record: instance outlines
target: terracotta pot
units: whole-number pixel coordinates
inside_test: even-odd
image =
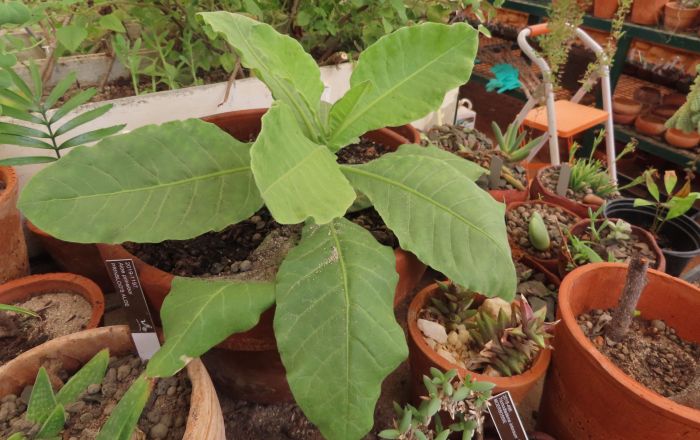
[[[78,275],[67,273],[50,273],[46,274],[32,275],[10,281],[0,286],[0,303],[8,304],[26,300],[32,297],[46,293],[61,292],[78,294],[90,303],[92,310],[90,319],[85,328],[89,329],[96,328],[99,324],[104,312],[104,296],[99,287],[91,280]]]
[[[533,179],[530,189],[530,195],[533,200],[541,199],[564,208],[571,212],[578,217],[587,217],[589,208],[594,211],[598,209],[600,205],[596,205],[575,201],[563,196],[560,196],[546,187],[542,182],[543,171],[551,167],[543,168],[538,171],[535,179]]]
[[[555,330],[552,366],[546,380],[539,415],[539,425],[558,440],[599,439],[613,440],[634,439],[662,439],[666,440],[700,438],[700,411],[678,404],[651,391],[627,375],[598,351],[581,330],[576,320],[577,316],[593,309],[604,309],[616,306],[626,277],[626,265],[615,263],[596,263],[577,268],[564,279],[559,291],[558,314],[561,320]],[[661,319],[675,329],[681,338],[700,343],[700,289],[688,283],[655,270],[650,270],[648,274],[649,282],[642,295],[637,308],[645,319]]]
[[[663,272],[666,268],[666,263],[664,255],[655,238],[649,231],[635,225],[631,225],[633,233],[652,250],[656,258],[656,263],[653,268]],[[587,231],[590,224],[590,219],[584,218],[573,226],[570,230],[571,234],[579,238]],[[563,278],[570,272],[566,270],[568,261],[562,252],[559,257],[558,271],[559,275]],[[598,219],[596,222],[597,227],[607,219]],[[564,246],[568,245],[569,241],[567,237],[564,237]],[[615,222],[620,219],[612,218],[608,218],[611,222]]]
[[[527,188],[524,190],[511,189],[501,190],[488,190],[488,192],[494,199],[507,205],[511,203],[524,201],[528,200],[529,195],[529,191]]]
[[[661,117],[651,114],[639,115],[635,121],[635,127],[636,131],[642,134],[650,136],[659,136],[663,134],[666,129],[665,125],[665,119]]]
[[[667,120],[673,116],[679,108],[679,106],[668,104],[663,104],[653,109],[651,113],[655,116],[657,116],[665,120]]]
[[[26,246],[21,224],[20,214],[16,206],[18,195],[18,180],[13,168],[0,166],[0,180],[5,186],[4,190],[0,190],[0,249],[2,253],[0,260],[0,283],[29,274],[29,266]]]
[[[619,124],[628,125],[632,124],[637,117],[637,115],[635,114],[625,114],[613,113],[613,119],[615,123]]]
[[[686,132],[673,128],[669,128],[666,132],[664,137],[667,142],[672,145],[678,148],[688,149],[692,149],[696,147],[700,141],[700,134],[697,132]]]
[[[463,378],[468,374],[478,381],[487,381],[495,384],[494,394],[504,391],[510,391],[515,402],[517,403],[523,400],[536,381],[542,377],[547,369],[551,355],[549,350],[542,350],[529,370],[522,374],[509,377],[495,377],[487,376],[470,371],[453,364],[443,358],[425,342],[422,332],[418,329],[417,322],[420,310],[428,303],[431,297],[439,292],[438,284],[431,284],[419,292],[412,301],[409,307],[407,322],[409,334],[409,360],[411,368],[412,380],[411,384],[414,396],[426,395],[422,382],[422,375],[430,375],[429,370],[434,367],[444,371],[452,369],[457,369],[459,376]]]
[[[558,273],[558,258],[546,259],[539,258],[529,253],[512,240],[510,236],[508,238],[510,246],[514,254],[522,255],[522,258],[526,260],[537,264],[554,273]],[[541,201],[533,197],[533,199],[526,202],[517,202],[507,205],[506,212],[515,209],[525,203],[540,203],[561,208],[566,213],[575,217],[577,220],[582,217],[559,204],[548,201],[544,196]]]
[[[634,0],[631,11],[630,21],[637,24],[648,25],[656,25],[659,21],[660,15],[664,7],[668,0]]]
[[[66,272],[81,275],[94,281],[105,291],[111,291],[114,289],[109,278],[103,261],[95,244],[71,243],[56,238],[46,233],[27,220],[26,219],[25,223],[29,231],[37,237],[43,248],[51,257],[60,269]]]
[[[593,5],[593,16],[601,18],[612,18],[617,10],[618,6],[617,0],[594,0]]]
[[[642,106],[642,104],[638,101],[623,97],[613,97],[613,109],[614,113],[626,115],[636,115],[640,113]]]
[[[658,88],[649,86],[641,86],[636,89],[634,93],[634,100],[640,103],[644,106],[648,107],[657,105],[661,102],[662,96],[661,92]]]
[[[700,8],[697,7],[693,8],[686,8],[681,6],[679,2],[672,1],[665,4],[664,9],[664,28],[674,31],[681,31],[693,26],[695,23],[700,12]]]
[[[79,332],[52,340],[24,353],[0,368],[0,397],[10,394],[19,394],[26,385],[33,384],[38,370],[47,359],[57,359],[68,372],[75,372],[101,349],[108,348],[111,356],[136,352],[127,326],[112,326]],[[183,440],[225,440],[224,423],[217,395],[208,374],[200,360],[194,359],[188,365],[186,370],[192,385],[189,414]]]
[[[687,99],[687,95],[679,93],[670,93],[663,96],[662,101],[663,105],[672,105],[676,107],[680,107],[685,103]]]

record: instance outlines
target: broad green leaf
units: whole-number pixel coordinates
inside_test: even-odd
[[[677,176],[674,170],[666,170],[664,174],[664,184],[667,194],[671,194],[677,183]]]
[[[6,2],[0,3],[0,26],[8,24],[22,25],[31,18],[31,12],[29,8],[20,1],[8,1]]]
[[[261,132],[251,150],[251,164],[257,185],[264,201],[276,221],[285,224],[297,224],[311,217],[319,224],[327,223],[334,218],[343,216],[355,199],[355,192],[340,170],[335,157],[325,146],[316,144],[304,136],[295,121],[293,113],[287,105],[277,101],[263,117]]]
[[[142,127],[125,134],[106,138],[93,147],[78,147],[60,161],[36,174],[25,187],[20,197],[19,205],[25,215],[37,226],[53,236],[69,241],[83,243],[158,242],[168,239],[187,239],[212,230],[219,230],[249,217],[263,205],[256,187],[250,167],[249,144],[241,143],[214,125],[195,119]]]
[[[134,381],[119,402],[113,409],[109,418],[100,431],[95,440],[129,440],[135,427],[148,400],[154,383],[143,375]]]
[[[38,318],[39,316],[38,314],[31,310],[16,306],[7,304],[0,304],[0,311],[12,312],[19,313],[21,314]]]
[[[698,198],[700,198],[700,193],[694,192],[683,198],[679,197],[672,197],[672,199],[667,202],[668,207],[668,211],[665,218],[668,220],[673,219],[679,217],[687,212],[693,205]]]
[[[0,122],[0,134],[13,135],[20,136],[46,138],[51,137],[46,133],[42,131],[21,125],[15,124],[14,123]]]
[[[109,349],[104,349],[99,352],[65,383],[56,395],[56,399],[58,403],[66,406],[76,401],[81,394],[86,391],[89,385],[102,383],[104,377],[109,363]]]
[[[29,122],[36,124],[45,124],[43,120],[35,116],[29,112],[24,110],[17,109],[7,105],[2,105],[0,110],[3,116],[7,116],[12,118]]]
[[[390,154],[397,156],[407,156],[430,157],[440,160],[451,167],[464,176],[473,181],[477,179],[487,172],[487,170],[475,163],[465,159],[432,145],[425,147],[413,144],[405,144],[400,146],[396,152]]]
[[[6,68],[10,68],[14,66],[16,64],[17,60],[16,56],[14,54],[6,53],[0,53],[0,67]]]
[[[64,427],[65,421],[64,408],[62,404],[56,405],[43,423],[39,431],[36,435],[35,439],[48,439],[55,440]]]
[[[61,97],[63,97],[68,90],[76,81],[76,76],[77,76],[75,72],[71,72],[60,80],[52,90],[49,95],[46,99],[44,103],[45,107],[48,109],[52,108]]]
[[[110,110],[113,106],[113,104],[107,104],[91,110],[82,113],[65,123],[60,127],[56,131],[54,135],[59,136],[79,126],[89,122],[101,116]],[[119,127],[124,127],[124,124]]]
[[[16,166],[36,164],[55,162],[57,159],[56,157],[44,156],[23,156],[21,157],[17,157],[5,159],[0,160],[0,166]]]
[[[25,147],[47,149],[54,150],[53,146],[47,143],[31,137],[22,136],[18,135],[0,133],[0,144],[4,144],[15,145]]]
[[[644,199],[641,199],[637,198],[636,200],[635,198],[633,205],[634,207],[647,206],[651,206],[655,205],[655,203]]]
[[[152,377],[169,377],[187,365],[190,359],[198,357],[232,334],[248,330],[258,323],[260,315],[274,304],[274,285],[270,283],[256,282],[210,281],[191,278],[176,277],[160,311],[165,337],[165,343],[157,353],[152,357],[147,366],[147,374]]]
[[[83,27],[76,24],[61,27],[56,30],[56,37],[63,46],[71,52],[75,52],[88,35],[87,30]]]
[[[105,29],[120,33],[125,33],[126,31],[122,23],[116,15],[112,13],[112,14],[105,15],[100,18],[98,22],[99,26]]]
[[[654,177],[652,173],[644,173],[646,184],[647,189],[648,191],[654,199],[658,202],[660,199],[659,190],[657,185],[654,180]]]
[[[50,122],[55,123],[77,107],[89,101],[98,91],[94,88],[90,88],[79,93],[73,96],[51,115]]]
[[[0,70],[0,88],[7,88],[12,86],[12,79],[10,75],[7,71],[3,70]]]
[[[127,124],[121,124],[119,125],[103,128],[81,134],[61,143],[58,149],[61,150],[78,146],[97,141],[115,134],[122,130]]]
[[[477,187],[475,183],[446,163],[433,157],[407,156],[389,154],[363,165],[350,166],[344,165],[342,169],[355,188],[367,195],[386,224],[397,236],[403,248],[416,254],[420,260],[444,274],[455,283],[488,296],[499,296],[507,300],[514,299],[516,279],[507,238],[504,219],[505,206],[497,202],[486,192]]]
[[[337,126],[343,122],[348,116],[359,110],[356,106],[360,105],[362,99],[373,87],[372,81],[364,81],[346,92],[342,99],[338,101],[328,109],[328,121],[327,126],[332,127]],[[348,144],[355,142],[355,139],[349,139],[342,145],[330,145],[329,148],[334,152]]]
[[[31,393],[26,415],[27,420],[41,424],[50,416],[57,404],[53,390],[47,372],[43,366],[39,370]]]
[[[329,130],[330,136],[329,146],[334,149],[347,145],[350,141],[368,131],[388,126],[399,126],[420,118],[439,107],[443,100],[446,92],[467,82],[470,76],[478,44],[478,32],[469,25],[462,23],[447,25],[435,23],[426,23],[404,28],[383,37],[360,54],[357,64],[352,74],[350,91],[332,107]],[[368,80],[373,86],[363,95],[358,104],[352,106],[354,110],[343,117],[335,117],[334,112],[346,113],[347,100],[356,100],[352,89],[360,86]]]
[[[10,436],[7,440],[25,440],[26,438],[23,433],[19,432],[17,432]]]
[[[396,321],[393,310],[393,296],[398,279],[395,269],[395,257],[391,249],[379,244],[368,231],[342,217],[324,225],[306,225],[300,244],[289,253],[278,271],[274,328],[279,350],[293,395],[307,417],[318,427],[326,439],[361,439],[373,425],[374,408],[383,379],[400,364],[408,354],[403,331]]]
[[[242,15],[220,11],[199,13],[205,23],[209,25],[215,32],[220,33],[240,57],[243,66],[253,70],[256,76],[265,83],[276,100],[283,101],[291,107],[306,136],[315,141],[322,141],[319,136],[323,134],[323,128],[319,118],[319,103],[324,87],[320,79],[320,71],[314,59],[304,51],[299,42],[292,38],[277,32],[270,26]]]

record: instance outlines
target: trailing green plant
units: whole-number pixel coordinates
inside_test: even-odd
[[[76,73],[71,73],[61,80],[45,98],[42,94],[43,84],[37,66],[32,63],[29,68],[32,79],[32,86],[28,85],[12,68],[3,68],[13,81],[13,88],[0,89],[0,96],[4,100],[0,108],[3,116],[7,116],[26,123],[12,122],[0,122],[0,143],[30,148],[35,148],[52,151],[54,156],[39,155],[35,156],[22,156],[0,160],[0,165],[23,165],[52,162],[60,159],[63,150],[99,140],[119,132],[126,125],[119,125],[93,130],[70,138],[59,143],[58,137],[67,135],[75,129],[102,116],[112,108],[113,104],[107,104],[82,113],[67,121],[63,121],[69,113],[92,98],[98,90],[91,88],[77,93],[59,107],[52,111],[54,107],[76,81]]]
[[[492,130],[499,149],[503,154],[507,161],[511,163],[516,163],[521,161],[528,157],[533,148],[539,144],[546,135],[543,135],[529,140],[523,145],[527,135],[527,131],[523,130],[522,132],[518,133],[520,126],[514,122],[510,123],[504,134],[496,122],[492,120]]]
[[[4,304],[0,303],[0,311],[17,313],[37,318],[40,316],[33,311],[28,309],[12,305]]]
[[[678,179],[674,170],[668,170],[664,172],[663,182],[666,193],[664,198],[660,193],[659,188],[655,181],[659,176],[658,172],[654,169],[649,169],[643,175],[647,190],[654,200],[651,201],[639,198],[634,200],[634,207],[645,206],[653,206],[655,210],[653,222],[650,229],[653,234],[658,236],[666,222],[683,215],[691,209],[696,200],[700,199],[700,192],[691,192],[691,183],[694,176],[692,172],[687,172],[685,178],[685,182],[681,187],[676,190]]]
[[[700,131],[700,64],[697,68],[697,74],[691,87],[685,103],[678,109],[672,117],[667,120],[665,124],[667,128],[674,128],[687,133]]]
[[[56,237],[74,242],[158,242],[168,239],[186,239],[245,220],[265,205],[277,222],[287,224],[305,223],[299,244],[287,254],[272,282],[239,282],[175,277],[161,311],[166,343],[148,364],[147,374],[158,377],[171,375],[230,335],[253,328],[262,312],[275,305],[274,332],[292,393],[306,415],[328,439],[360,439],[373,425],[373,410],[383,379],[408,355],[404,335],[395,319],[392,305],[397,279],[393,250],[378,243],[368,231],[344,218],[359,192],[365,195],[405,248],[462,286],[512,300],[516,279],[503,220],[504,208],[473,182],[484,172],[479,166],[437,148],[408,145],[364,165],[339,165],[334,154],[370,130],[409,123],[438,107],[447,91],[468,81],[478,45],[478,32],[467,24],[426,23],[404,28],[384,37],[361,53],[352,74],[350,90],[332,106],[321,102],[323,87],[318,66],[297,41],[243,15],[214,12],[201,14],[204,23],[230,43],[243,64],[267,85],[276,101],[262,119],[262,129],[253,144],[238,141],[214,125],[195,119],[143,127],[122,135],[109,137],[90,148],[78,148],[59,162],[37,173],[21,194],[19,207],[35,225]],[[394,57],[395,53],[412,53],[411,57]]]
[[[27,420],[35,424],[28,432],[15,432],[7,440],[22,440],[57,439],[64,428],[66,422],[65,415],[65,408],[77,400],[87,389],[89,385],[101,383],[105,375],[109,361],[109,352],[106,348],[99,352],[65,383],[55,394],[45,367],[40,367],[34,383],[27,408],[26,415]],[[96,440],[128,440],[135,428],[141,413],[146,404],[152,388],[152,382],[144,376],[140,376],[130,387],[112,411],[109,418],[97,435]]]
[[[472,340],[476,345],[479,355],[469,358],[467,365],[468,370],[481,370],[489,366],[495,369],[503,376],[510,376],[520,374],[527,370],[541,349],[550,348],[547,340],[552,337],[551,332],[556,323],[545,323],[546,307],[541,307],[538,311],[533,311],[526,298],[522,296],[511,303],[511,311],[507,313],[500,309],[496,318],[490,315],[489,311],[481,310],[475,315],[473,323],[468,329]]]
[[[468,374],[463,381],[457,375],[457,370],[451,370],[444,373],[435,368],[430,368],[431,377],[423,375],[423,382],[429,395],[423,397],[419,407],[408,404],[402,408],[394,402],[394,408],[397,416],[392,428],[381,431],[379,437],[385,439],[412,440],[446,440],[452,433],[462,433],[459,437],[463,440],[473,439],[475,433],[478,440],[483,440],[484,420],[492,390],[496,384],[474,380]],[[439,413],[441,411],[449,416],[450,424],[446,427]]]

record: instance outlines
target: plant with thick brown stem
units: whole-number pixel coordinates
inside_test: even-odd
[[[626,281],[617,306],[612,313],[612,319],[607,330],[606,336],[615,341],[621,341],[627,333],[630,325],[634,316],[637,305],[643,291],[648,282],[647,273],[649,262],[646,258],[641,258],[635,255],[629,263]]]

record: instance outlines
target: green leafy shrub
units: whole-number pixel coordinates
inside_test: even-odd
[[[237,141],[215,126],[198,120],[176,121],[107,138],[94,147],[78,149],[33,177],[23,192],[19,206],[34,224],[59,238],[75,242],[158,242],[168,239],[186,239],[245,220],[265,205],[280,224],[305,223],[301,240],[280,265],[275,282],[237,282],[176,277],[161,311],[166,343],[147,365],[150,376],[170,376],[231,334],[251,329],[265,310],[276,304],[274,327],[277,343],[295,399],[313,423],[330,439],[360,439],[373,425],[373,411],[383,379],[408,355],[404,335],[395,319],[392,305],[397,279],[393,250],[379,244],[369,232],[343,217],[360,192],[365,195],[404,247],[460,284],[512,300],[516,279],[503,220],[504,208],[473,182],[484,171],[476,165],[439,149],[408,145],[364,165],[340,165],[333,154],[370,130],[409,123],[438,107],[447,91],[469,80],[478,43],[477,31],[465,24],[448,25],[428,23],[401,29],[381,39],[361,53],[351,78],[351,89],[333,106],[320,101],[323,88],[317,64],[295,40],[245,16],[223,12],[201,13],[204,22],[231,44],[244,65],[268,86],[276,101],[262,119],[262,130],[253,144]]]
[[[653,206],[655,211],[654,219],[650,229],[653,234],[658,236],[666,222],[683,215],[691,209],[696,200],[700,199],[700,192],[691,192],[691,182],[695,176],[691,173],[686,174],[685,182],[681,187],[676,190],[678,179],[675,171],[669,170],[665,171],[663,178],[663,182],[667,197],[663,198],[655,181],[658,176],[658,172],[654,169],[649,169],[643,175],[647,190],[654,200],[651,201],[639,198],[634,200],[634,206]]]

